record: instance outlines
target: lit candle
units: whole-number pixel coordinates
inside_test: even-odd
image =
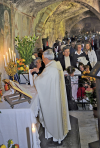
[[[36,129],[34,124],[32,124],[32,128],[33,140],[33,147],[36,148],[37,148],[36,141]]]
[[[3,55],[4,59],[4,65],[7,66],[6,63],[5,55]]]
[[[7,59],[7,63],[9,63],[8,53],[6,52]]]
[[[9,57],[11,60],[11,52],[9,47]]]
[[[16,53],[14,53],[15,62],[16,64]]]
[[[14,54],[12,49],[12,59],[14,63]]]
[[[32,124],[32,132],[34,133],[36,130],[34,124]]]

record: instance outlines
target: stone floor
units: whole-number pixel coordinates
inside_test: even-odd
[[[76,117],[78,120],[79,128],[80,136],[81,148],[88,148],[88,143],[90,143],[98,140],[98,134],[97,129],[98,131],[98,124],[97,126],[98,122],[97,119],[93,117],[93,112],[91,111],[70,111],[70,115],[73,117]],[[40,140],[42,141],[42,145],[41,148],[51,148],[49,147],[56,148],[79,148],[79,147],[78,143],[79,137],[77,141],[76,137],[78,136],[72,131],[75,130],[75,126],[72,126],[73,130],[71,131],[63,142],[63,144],[58,146],[56,145],[49,146],[49,144],[51,141],[51,139],[47,140],[44,137],[44,135],[43,128],[39,128],[41,129],[40,132]],[[73,120],[74,121],[72,118],[71,121]],[[76,120],[75,123],[77,122]],[[76,128],[77,130],[77,125]],[[72,141],[73,138],[73,143]]]
[[[71,129],[68,134],[59,146],[58,142],[53,142],[52,138],[47,139],[49,140],[45,139],[45,132],[43,127],[41,126],[40,125],[39,134],[39,138],[41,142],[41,148],[81,148],[80,141],[79,127],[78,123],[78,119],[72,116],[70,116],[71,125]]]
[[[88,143],[90,143],[98,140],[98,121],[97,119],[93,117],[93,111],[70,111],[70,115],[74,116],[74,117],[78,118],[79,125],[80,139],[81,144],[81,148],[88,148]]]

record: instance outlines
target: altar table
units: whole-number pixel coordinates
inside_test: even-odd
[[[39,106],[39,102],[38,95],[34,87],[32,87],[28,85],[22,85],[26,88],[32,93],[32,97],[33,97],[30,104],[27,102],[21,103],[16,105],[15,104],[13,110],[10,106],[10,104],[3,99],[2,98],[3,102],[4,103],[0,103],[0,112],[1,110],[0,117],[0,145],[3,144],[7,146],[7,141],[10,139],[12,139],[14,143],[15,144],[19,144],[19,147],[22,148],[28,148],[27,141],[26,128],[29,127],[30,134],[30,138],[31,148],[40,148],[40,142],[38,133],[37,128],[35,134],[36,138],[35,145],[37,146],[34,146],[33,136],[34,132],[32,135],[32,126],[33,122],[35,124],[37,123],[36,119],[37,113],[38,115]],[[5,96],[11,93],[11,90],[8,91],[4,93]]]

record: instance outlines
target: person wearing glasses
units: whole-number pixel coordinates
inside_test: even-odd
[[[65,69],[66,70],[67,67],[71,66],[71,61],[70,50],[70,46],[65,46],[63,49],[62,56],[58,56],[58,62],[59,60],[62,66],[64,72]]]

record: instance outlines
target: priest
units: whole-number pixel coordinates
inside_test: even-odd
[[[48,138],[46,139],[53,137],[53,141],[55,141],[59,143],[63,140],[71,129],[69,115],[67,100],[67,96],[66,94],[64,77],[63,70],[61,65],[59,61],[57,62],[53,60],[54,58],[54,54],[52,50],[50,49],[49,49],[44,52],[42,58],[46,68],[43,71],[35,80],[34,82],[39,96],[40,104],[39,118],[42,125],[45,129],[45,138]]]

